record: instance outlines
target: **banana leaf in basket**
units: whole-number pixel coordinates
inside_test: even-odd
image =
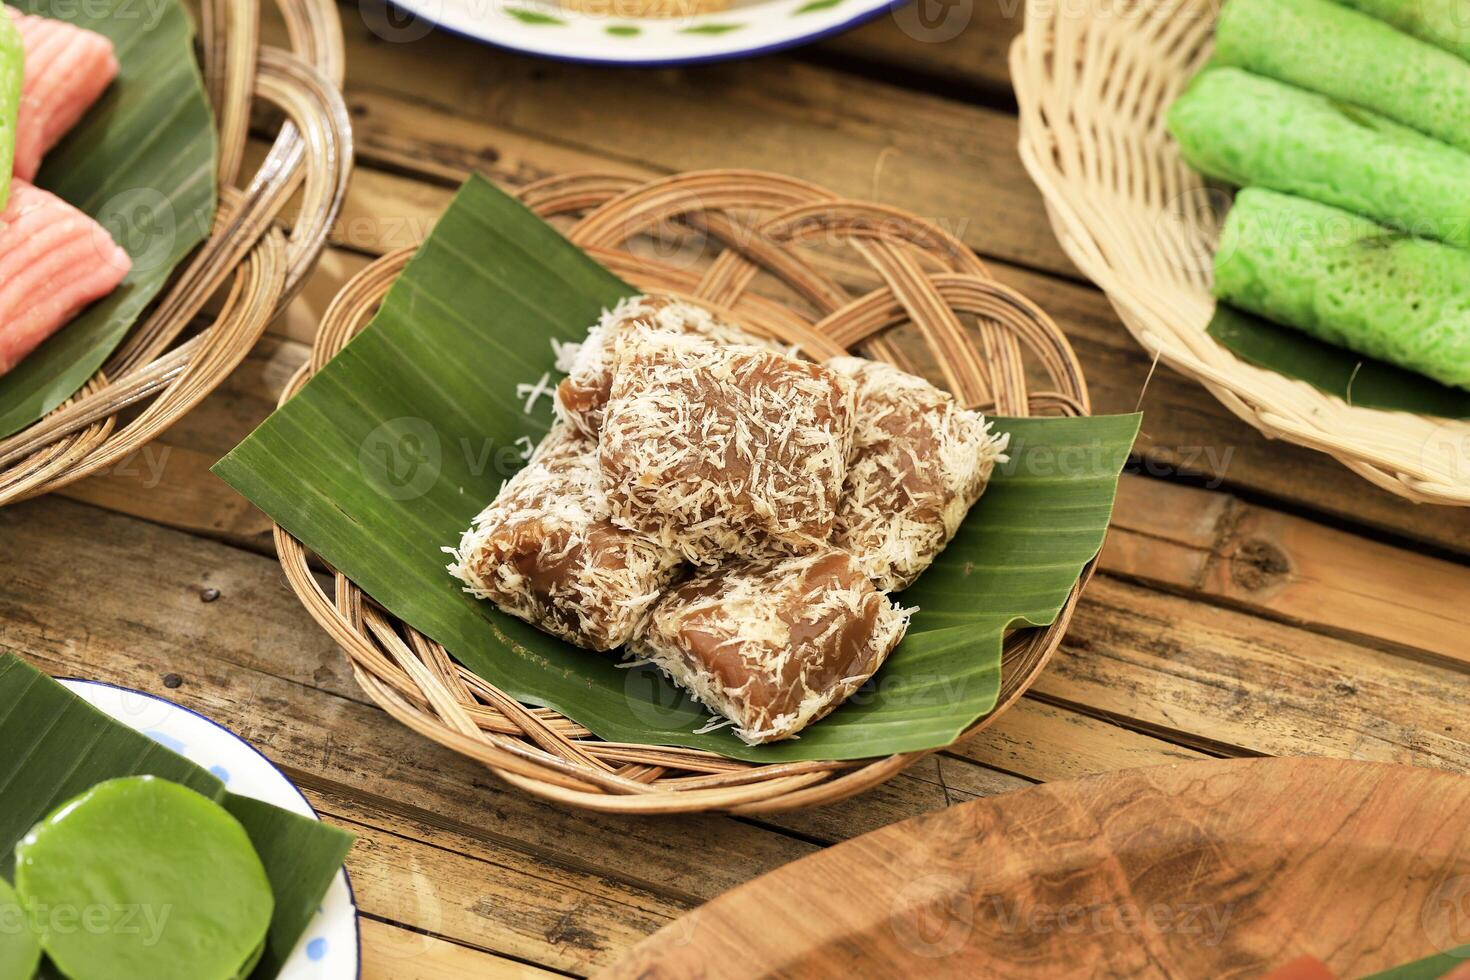
[[[752,761],[855,759],[944,745],[994,706],[999,688],[1002,639],[1010,627],[1052,623],[1081,570],[1103,543],[1121,469],[1137,432],[1138,416],[996,420],[1012,436],[1011,456],[946,552],[900,600],[921,608],[906,639],[867,688],[796,740],[751,748],[726,731],[695,734],[708,716],[651,668],[619,669],[617,657],[582,651],[468,596],[446,571],[442,547],[452,544],[520,462],[520,440],[538,441],[553,420],[548,398],[525,410],[529,389],[556,381],[552,341],[578,340],[602,310],[633,291],[526,209],[482,179],[471,177],[396,283],[373,322],[297,394],[215,467],[214,471],[393,614],[441,643],[465,666],[524,702],[554,708],[607,740],[697,747]]]

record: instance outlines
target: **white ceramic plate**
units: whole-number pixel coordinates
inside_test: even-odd
[[[318,817],[299,790],[267,758],[233,733],[199,714],[157,697],[93,681],[68,679],[61,681],[68,689],[108,715],[205,768],[226,783],[232,793],[257,799],[313,819]],[[345,867],[329,887],[320,909],[280,975],[281,980],[356,980],[361,975],[357,909]]]
[[[400,9],[395,15],[363,13],[371,29],[389,41],[412,41],[424,36],[435,24],[468,36],[521,52],[571,61],[608,65],[647,66],[687,64],[754,56],[818,40],[851,28],[905,2],[901,0],[735,0],[728,11],[667,18],[595,16],[567,10],[553,0],[393,0]],[[614,10],[619,0],[608,0]]]

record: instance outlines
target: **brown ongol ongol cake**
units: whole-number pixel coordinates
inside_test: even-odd
[[[705,705],[735,723],[735,733],[748,742],[759,743],[789,738],[834,709],[875,673],[906,631],[909,614],[876,590],[857,561],[846,552],[827,547],[802,556],[733,560],[675,586],[654,607],[648,626],[633,644],[633,653],[649,660]]]
[[[887,365],[851,357],[817,365],[753,338],[708,311],[668,297],[635,297],[604,315],[569,362],[571,373],[556,392],[559,423],[464,535],[449,567],[471,593],[569,642],[598,651],[623,647],[627,655],[651,662],[753,744],[791,738],[835,709],[874,674],[901,641],[912,615],[887,593],[908,586],[943,549],[983,490],[1007,442],[982,418],[927,382]]]

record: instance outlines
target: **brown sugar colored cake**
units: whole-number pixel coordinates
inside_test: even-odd
[[[906,632],[909,616],[873,587],[862,567],[847,553],[825,548],[805,556],[734,560],[677,585],[657,603],[643,633],[630,649],[654,664],[706,706],[734,722],[736,734],[752,745],[791,737],[841,704],[878,669]]]
[[[648,611],[677,572],[679,555],[610,522],[599,481],[595,442],[563,424],[552,428],[523,470],[506,482],[495,501],[478,516],[457,549],[449,549],[455,560],[448,570],[466,584],[466,591],[480,598],[493,600],[501,609],[574,644],[596,650],[610,650],[632,640]]]
[[[590,328],[586,339],[576,346],[576,354],[566,366],[569,375],[557,386],[555,400],[558,417],[594,438],[601,428],[604,408],[610,395],[613,381],[613,359],[619,344],[637,336],[654,334],[693,335],[720,344],[765,345],[765,341],[721,320],[709,311],[694,304],[664,295],[640,295],[623,300],[613,309],[605,312],[597,324]]]
[[[833,544],[855,555],[880,590],[900,590],[910,585],[951,540],[968,511],[984,491],[996,461],[1002,460],[1008,437],[994,434],[984,416],[961,408],[949,394],[920,379],[884,363],[853,357],[829,359],[826,366],[856,383],[857,393],[854,442],[834,528]]]
[[[824,545],[829,538],[844,478],[853,429],[854,386],[848,379],[816,364],[753,346],[717,346],[686,336],[659,337],[652,341],[619,344],[615,378],[600,438],[601,471],[612,517],[618,525],[643,532],[695,564],[710,565],[726,555],[759,553],[773,549],[798,553]]]

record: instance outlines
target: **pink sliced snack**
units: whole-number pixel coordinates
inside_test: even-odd
[[[81,119],[117,76],[120,67],[110,40],[99,34],[64,22],[18,12],[8,6],[4,8],[18,28],[25,50],[25,69],[16,135],[14,176],[20,180],[33,180],[44,156]]]
[[[100,224],[84,213],[46,191],[17,179],[12,185],[9,202],[0,218],[0,376],[9,372],[17,363],[87,306],[112,292],[130,272],[131,259]]]

